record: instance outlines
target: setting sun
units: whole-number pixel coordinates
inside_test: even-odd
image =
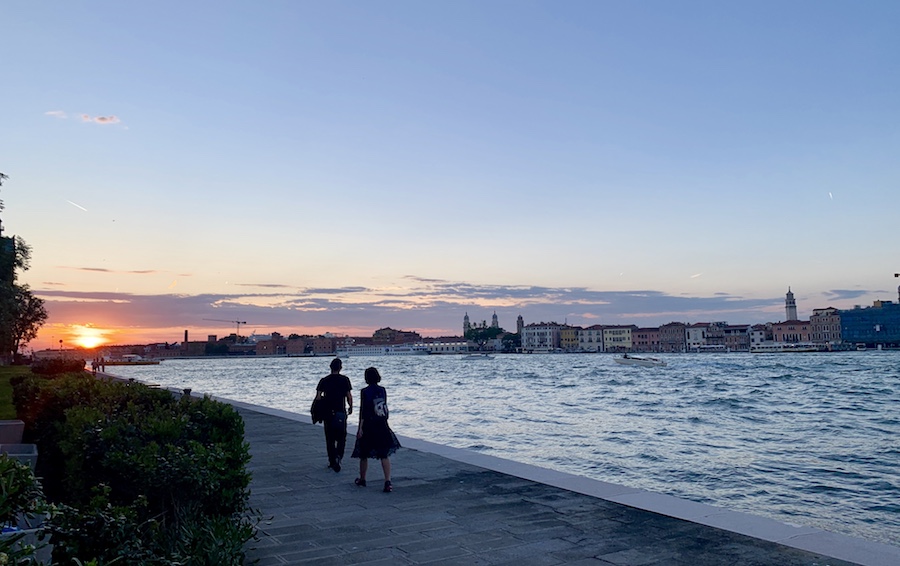
[[[109,332],[105,330],[83,325],[73,325],[72,330],[73,336],[72,341],[79,346],[88,349],[92,349],[109,342],[105,336]]]

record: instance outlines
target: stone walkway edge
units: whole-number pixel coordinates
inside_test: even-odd
[[[865,566],[900,566],[900,548],[806,526],[794,525],[742,512],[732,511],[671,496],[587,478],[462,449],[451,447],[397,434],[404,448],[428,453],[500,473],[650,512],[707,526]],[[217,397],[209,397],[239,408],[306,424],[312,424],[308,415]],[[348,451],[357,427],[348,424]],[[181,389],[169,388],[175,394],[181,394]],[[376,464],[374,475],[380,474]],[[194,391],[193,396],[203,396]]]

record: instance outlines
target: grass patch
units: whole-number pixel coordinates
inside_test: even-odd
[[[12,388],[10,381],[13,376],[25,374],[29,374],[31,369],[27,366],[0,366],[0,420],[8,420],[17,418],[15,408],[13,404]]]

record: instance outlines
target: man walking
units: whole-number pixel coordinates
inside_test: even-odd
[[[353,401],[351,392],[352,388],[349,378],[341,374],[342,362],[339,358],[334,358],[330,363],[331,374],[321,379],[318,384],[316,399],[324,399],[327,409],[326,414],[327,416],[323,423],[329,464],[330,468],[337,472],[341,471],[341,461],[344,456],[347,430],[347,415],[352,413],[352,407]],[[345,400],[349,409],[345,410]]]

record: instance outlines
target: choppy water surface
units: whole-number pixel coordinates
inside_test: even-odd
[[[364,368],[378,366],[389,395],[392,426],[399,434],[750,513],[896,545],[900,544],[900,352],[850,352],[789,354],[696,354],[665,356],[667,368],[624,367],[614,363],[610,355],[501,355],[489,360],[468,360],[455,356],[346,358],[343,372],[351,378],[357,401]],[[157,366],[113,367],[116,374],[144,381],[306,414],[318,379],[328,373],[329,358],[263,358],[253,359],[168,360]]]

